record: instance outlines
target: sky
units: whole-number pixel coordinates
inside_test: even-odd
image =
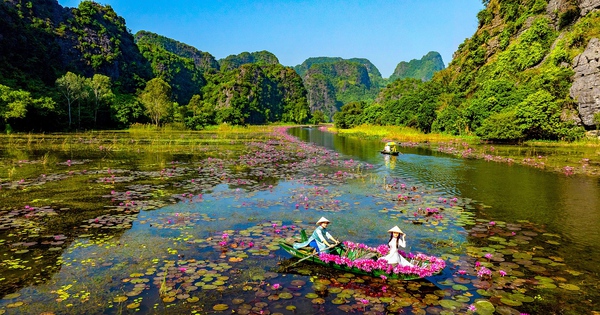
[[[300,64],[309,57],[367,58],[376,66],[385,78],[390,76],[399,62],[420,59],[431,50],[440,53],[446,66],[450,61],[459,44],[474,34],[478,24],[476,15],[483,7],[481,0],[268,0],[258,1],[236,0],[96,0],[96,2],[111,6],[117,14],[123,17],[132,33],[142,30],[148,31],[174,39],[211,54],[218,59],[241,53],[266,50],[276,55],[282,65],[291,66]],[[57,0],[63,7],[77,7],[81,0]]]

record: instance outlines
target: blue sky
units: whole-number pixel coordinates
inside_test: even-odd
[[[209,52],[218,59],[234,54],[264,50],[274,53],[282,65],[293,66],[302,63],[306,58],[324,56],[348,58],[367,58],[378,68],[384,77],[389,77],[399,62],[419,59],[429,51],[438,51],[447,66],[459,44],[473,35],[477,27],[476,13],[483,8],[481,0],[372,0],[368,1],[306,0],[232,1],[218,0],[207,1],[201,0],[97,0],[96,2],[112,6],[116,13],[125,18],[128,28],[134,33],[140,30],[153,32],[193,46],[202,51]],[[58,0],[60,4],[67,7],[76,7],[81,0]]]

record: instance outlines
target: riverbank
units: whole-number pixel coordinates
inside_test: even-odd
[[[344,136],[381,139],[382,142],[395,141],[401,146],[421,146],[462,158],[483,159],[492,162],[524,165],[541,169],[562,173],[568,176],[579,174],[589,176],[600,176],[600,141],[593,139],[588,139],[575,142],[547,141],[528,141],[518,145],[494,144],[483,143],[479,138],[472,136],[454,136],[434,133],[426,134],[412,128],[397,126],[361,126],[350,129],[339,129],[329,125],[322,125],[321,128]]]

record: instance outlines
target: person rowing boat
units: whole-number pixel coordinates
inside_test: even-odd
[[[317,222],[317,226],[307,241],[293,244],[294,249],[299,249],[303,247],[309,246],[313,248],[318,252],[328,252],[330,248],[331,248],[340,243],[340,242],[333,237],[327,230],[327,227],[330,223],[330,221],[324,217],[321,217]]]

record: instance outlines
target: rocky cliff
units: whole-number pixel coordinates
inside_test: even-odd
[[[595,126],[594,114],[600,113],[600,40],[594,37],[588,44],[584,52],[576,57],[573,61],[572,65],[575,72],[573,83],[570,90],[570,96],[577,102],[579,115],[583,124],[587,126]]]
[[[403,61],[399,63],[388,80],[393,81],[397,79],[412,78],[418,79],[424,81],[430,80],[436,71],[444,70],[445,66],[440,53],[431,51],[420,59],[414,59],[408,62]]]

